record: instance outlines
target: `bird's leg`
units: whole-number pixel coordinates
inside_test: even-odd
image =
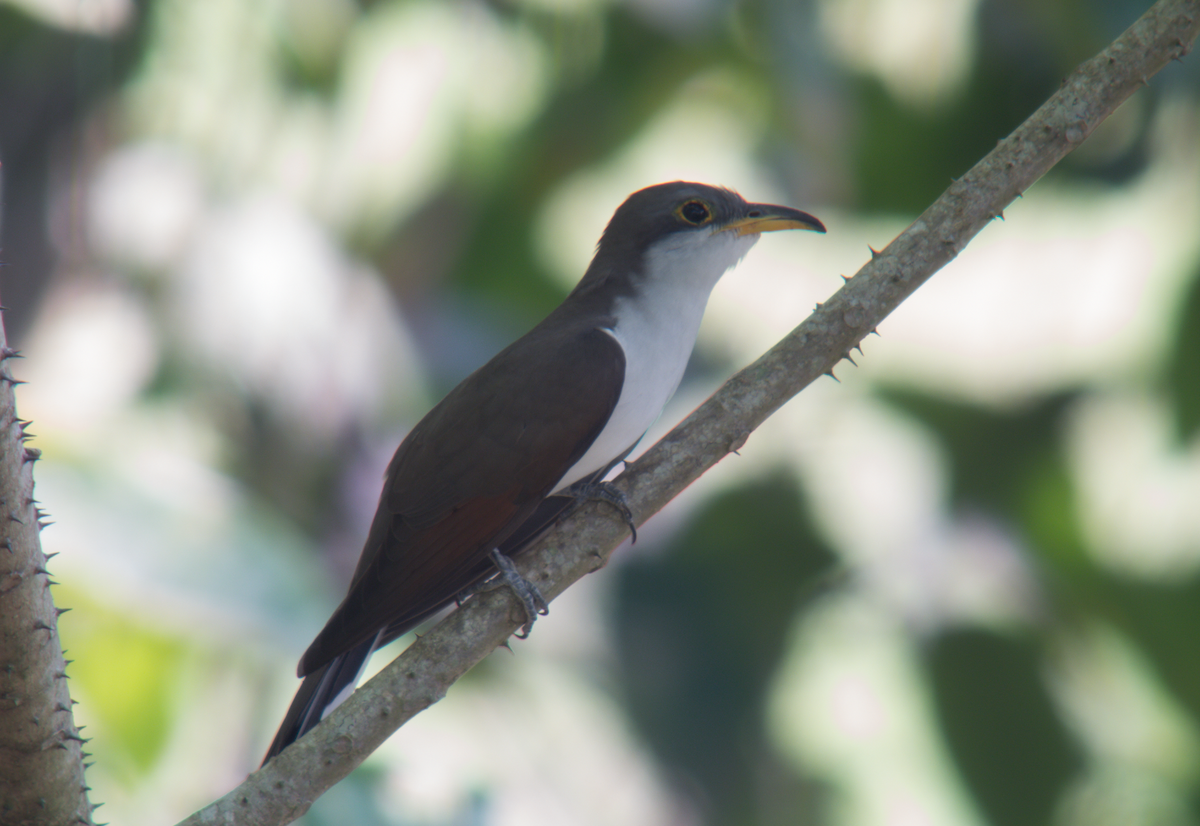
[[[537,587],[518,572],[512,560],[494,548],[489,555],[497,567],[499,572],[497,576],[477,587],[474,592],[489,590],[504,585],[514,592],[523,605],[527,618],[526,622],[515,636],[519,639],[527,638],[538,615],[548,615],[548,605]]]
[[[602,481],[595,482],[583,481],[573,485],[558,495],[567,495],[578,502],[589,501],[602,501],[613,507],[625,522],[631,533],[631,543],[636,543],[637,533],[632,513],[625,495],[622,491],[610,482]]]

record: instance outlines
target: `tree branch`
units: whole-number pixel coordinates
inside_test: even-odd
[[[40,453],[25,446],[27,423],[17,419],[10,360],[18,354],[8,348],[2,322],[0,322],[0,826],[15,824],[91,825],[92,821],[84,775],[82,740],[74,724],[63,653],[57,631],[58,612],[52,599],[46,558],[41,550],[39,536],[44,516],[34,500],[32,466]]]
[[[804,387],[826,373],[932,274],[955,257],[982,228],[1082,141],[1128,97],[1170,61],[1186,55],[1200,28],[1200,0],[1161,0],[1106,49],[1079,67],[1042,107],[959,180],[825,304],[758,361],[741,371],[615,481],[625,491],[640,524],[728,453],[740,447],[757,426]],[[407,720],[442,697],[453,682],[508,638],[524,619],[514,598],[501,588],[472,599],[412,645],[317,727],[236,789],[183,822],[187,826],[206,823],[284,824],[304,814],[315,798],[345,776]],[[581,577],[602,567],[628,532],[619,519],[595,505],[587,505],[552,531],[518,561],[522,572],[551,599]]]

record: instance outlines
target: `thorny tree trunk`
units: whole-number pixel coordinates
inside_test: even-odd
[[[57,631],[57,611],[52,600],[46,557],[40,548],[39,533],[45,523],[33,495],[32,468],[39,452],[25,446],[27,422],[17,419],[11,365],[16,353],[9,349],[0,320],[0,826],[89,826],[92,822],[84,775],[83,741],[74,724],[65,670],[66,666]]]

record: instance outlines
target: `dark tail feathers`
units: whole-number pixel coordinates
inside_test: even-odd
[[[285,748],[317,725],[326,713],[350,695],[378,640],[378,635],[365,641],[305,677],[287,712],[263,761],[263,766]]]

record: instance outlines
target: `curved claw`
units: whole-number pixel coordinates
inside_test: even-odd
[[[637,533],[632,512],[628,504],[627,498],[623,492],[610,482],[584,482],[578,483],[567,490],[568,494],[578,501],[592,500],[605,502],[617,510],[618,514],[625,522],[631,533],[631,544],[636,543]]]
[[[499,570],[499,579],[513,591],[521,602],[526,613],[527,621],[515,635],[519,639],[527,639],[538,616],[548,615],[548,604],[536,586],[520,575],[511,559],[503,554],[497,549],[493,549],[489,555]]]

